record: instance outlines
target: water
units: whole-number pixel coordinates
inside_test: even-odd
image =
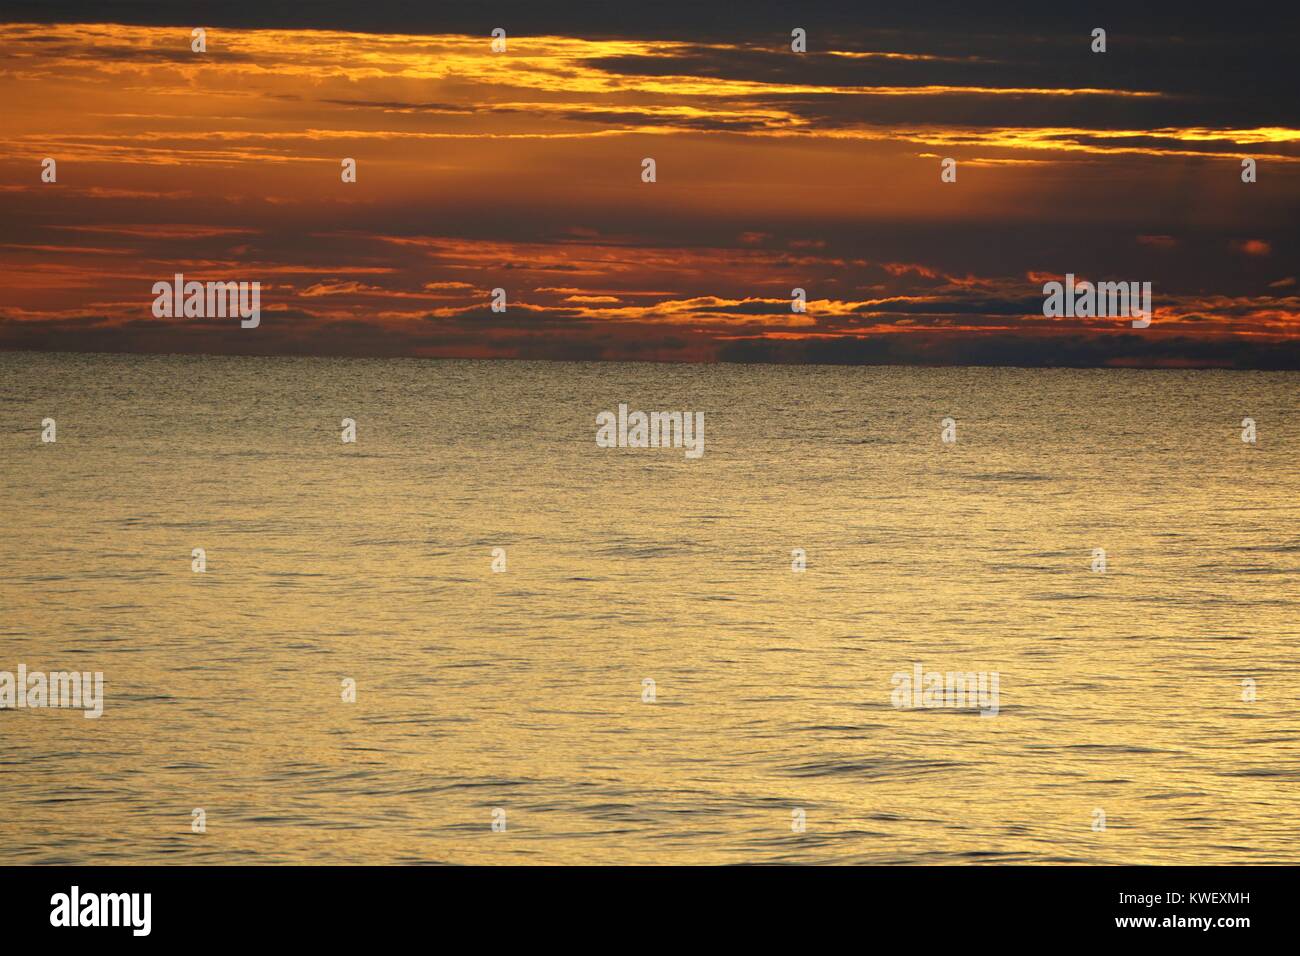
[[[1247,863],[1300,861],[1295,663],[1300,582],[1300,480],[1295,373],[700,366],[69,355],[0,353],[0,467],[7,512],[0,544],[0,670],[103,670],[107,701],[98,721],[69,710],[0,710],[0,862],[637,863]],[[706,454],[595,447],[595,415],[624,401],[636,409],[705,411]],[[891,676],[919,662],[927,669],[999,672],[1000,711],[893,708]],[[357,419],[357,444],[340,442],[341,418]],[[1258,421],[1258,444],[1240,441],[1242,417]],[[957,444],[939,441],[943,417],[957,420]],[[44,417],[57,419],[57,444],[40,443]],[[206,548],[208,572],[190,571],[194,547]],[[494,547],[506,548],[508,571],[491,572]],[[1096,547],[1107,550],[1108,572],[1089,570]],[[807,550],[807,572],[791,573],[794,548]],[[206,811],[207,833],[191,833],[193,809]],[[357,703],[340,700],[347,677],[357,681]],[[793,810],[806,812],[807,832],[791,832]],[[492,832],[493,808],[506,811],[506,832]],[[655,680],[655,702],[642,702],[642,679]],[[1242,701],[1245,678],[1256,680],[1258,700]]]

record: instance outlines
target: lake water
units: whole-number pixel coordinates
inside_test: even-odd
[[[0,863],[729,863],[1300,863],[1300,724],[1295,663],[1300,632],[1300,377],[1294,373],[711,366],[133,356],[0,353],[0,479],[6,507],[0,546],[0,670],[103,672],[103,717],[66,709],[0,709]],[[618,408],[705,412],[705,452],[596,447],[596,415]],[[971,707],[894,707],[895,675],[930,670],[998,674],[997,716]],[[356,420],[356,443],[341,442],[342,418]],[[1244,417],[1255,419],[1257,442],[1242,442]],[[44,418],[56,420],[56,442],[41,442]],[[193,548],[205,549],[206,572],[192,571]],[[192,833],[193,810],[204,810],[207,832]],[[942,441],[943,418],[954,419],[956,442]]]

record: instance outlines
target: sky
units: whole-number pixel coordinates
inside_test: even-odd
[[[866,4],[529,4],[265,3],[7,3],[0,30],[0,348],[115,352],[949,365],[1300,368],[1300,120],[1294,59],[1298,29],[1265,6],[1209,18],[1090,6],[1080,13],[928,2],[873,10]],[[255,330],[227,318],[156,318],[152,286],[179,273],[189,280],[260,281],[263,318]],[[1069,274],[1092,281],[1151,282],[1152,325],[1136,330],[1128,318],[1044,318],[1043,284]],[[794,28],[806,30],[807,53],[791,51]],[[492,28],[506,30],[506,52],[492,52]],[[342,159],[356,159],[356,182],[342,182]],[[1092,52],[1094,27],[1106,29],[1106,53]],[[206,52],[192,51],[192,28],[206,30]],[[1241,181],[1245,157],[1256,160],[1257,182]],[[792,311],[792,289],[806,290],[806,312]],[[43,159],[56,160],[56,182],[42,182]],[[942,181],[941,162],[955,159],[956,182]],[[643,159],[655,159],[655,182],[642,181]],[[490,309],[495,288],[505,289],[505,312]]]

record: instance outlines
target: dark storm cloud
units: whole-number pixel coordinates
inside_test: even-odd
[[[1088,88],[1162,93],[1161,98],[1072,97],[806,98],[780,100],[817,123],[955,123],[965,125],[1076,125],[1104,129],[1187,125],[1296,126],[1300,117],[1294,58],[1300,35],[1295,15],[1282,4],[1253,5],[1247,10],[1197,9],[1175,4],[1090,4],[1078,9],[1047,4],[934,2],[919,4],[870,5],[851,2],[761,0],[738,5],[681,0],[653,4],[511,0],[484,5],[455,2],[406,3],[387,0],[361,3],[327,0],[313,3],[211,2],[176,4],[130,0],[114,3],[16,0],[0,14],[8,22],[98,22],[209,27],[338,29],[371,33],[487,35],[500,25],[512,36],[555,35],[594,38],[667,39],[695,44],[672,57],[630,56],[601,58],[593,64],[615,74],[695,77],[835,86],[951,86],[1052,89]],[[825,55],[831,50],[888,52],[923,56],[929,59],[850,58]],[[79,56],[129,60],[139,52],[107,44]],[[787,51],[792,26],[808,30],[808,54],[796,58]],[[1090,31],[1099,25],[1108,31],[1108,51],[1100,56],[1090,51]],[[438,111],[442,104],[372,105]],[[151,51],[150,56],[183,60],[184,52]]]
[[[878,94],[865,90],[859,93],[763,94],[713,98],[739,113],[693,116],[644,110],[633,107],[598,109],[548,109],[547,116],[606,129],[664,129],[707,132],[776,132],[793,129],[824,131],[868,125],[905,129],[950,126],[969,128],[1043,127],[1060,126],[1074,129],[1127,130],[1174,127],[1247,128],[1286,124],[1264,104],[1244,110],[1224,100],[1135,98],[1117,94],[997,94],[964,92],[932,93],[917,96]],[[1108,148],[1173,149],[1209,153],[1240,149],[1230,137],[1188,143],[1166,136],[1142,134],[1119,138],[1072,133],[1060,140]],[[444,114],[517,114],[531,111],[515,106],[484,106],[474,109],[425,102],[323,100],[331,105],[388,112]],[[1268,153],[1300,156],[1300,144],[1270,143]],[[745,115],[744,108],[790,114],[791,120]]]
[[[936,3],[882,11],[860,4],[564,5],[227,4],[10,4],[3,17],[166,24],[164,33],[66,28],[63,46],[19,40],[20,96],[49,89],[41,58],[61,54],[74,61],[63,94],[33,109],[5,170],[0,238],[11,297],[0,316],[0,347],[125,351],[866,363],[1296,367],[1296,300],[1278,292],[1300,254],[1293,157],[1293,38],[1259,12],[1221,26],[1135,14],[974,12]],[[1150,280],[1169,324],[1145,336],[1041,320],[1041,282],[1068,272],[1093,280]],[[243,276],[264,281],[264,324],[256,337],[217,321],[166,323],[148,319],[151,282],[181,270],[196,278]],[[260,63],[225,74],[216,56],[180,77],[191,25],[205,25],[216,39],[230,27],[331,28],[409,35],[380,41],[303,33],[239,37]],[[499,24],[515,38],[536,34],[685,41],[685,48],[558,43],[524,79],[509,58],[490,59],[485,38]],[[356,196],[323,188],[338,181],[337,159],[365,141],[375,153]],[[65,152],[58,189],[38,187],[28,156]],[[784,295],[796,284],[826,307],[794,320]],[[660,148],[660,186],[640,191],[635,164]],[[959,156],[960,184],[939,186],[938,156]],[[1261,156],[1259,185],[1239,182],[1239,155]],[[509,287],[511,310],[495,314],[484,306],[493,286]],[[1094,25],[1108,28],[1111,48],[1103,57],[1087,51]],[[790,26],[809,29],[810,54],[788,52]],[[420,33],[482,37],[483,44],[421,42]],[[252,63],[229,34],[227,66]],[[829,50],[905,53],[904,58],[829,55]],[[369,60],[381,46],[405,61]],[[202,165],[229,152],[226,169]]]
[[[1004,94],[948,92],[919,95],[874,95],[867,89],[861,93],[761,94],[746,99],[755,104],[784,110],[807,120],[814,128],[835,128],[859,123],[905,128],[951,125],[961,127],[1067,127],[1106,130],[1128,130],[1196,126],[1215,128],[1246,128],[1293,125],[1297,118],[1291,102],[1280,104],[1262,100],[1230,100],[1219,94],[1133,97],[1116,94]],[[1282,144],[1269,144],[1270,151],[1287,151]],[[1106,140],[1104,145],[1119,145],[1116,141]]]
[[[1084,29],[1112,22],[1116,33],[1213,33],[1230,38],[1296,30],[1287,5],[1264,3],[1236,10],[1213,4],[1100,2],[1060,5],[1029,2],[974,3],[969,0],[930,0],[924,3],[867,4],[854,0],[749,0],[743,4],[703,3],[698,0],[657,0],[653,3],[612,3],[607,0],[498,0],[486,5],[460,0],[366,0],[316,0],[306,3],[271,0],[192,0],[183,4],[164,0],[117,0],[108,6],[100,0],[9,0],[3,13],[9,22],[95,22],[110,18],[115,22],[149,24],[208,24],[241,27],[329,28],[373,32],[461,32],[485,34],[496,24],[515,24],[518,32],[689,39],[693,35],[755,35],[812,25],[832,36],[852,35],[868,29],[978,36],[1013,32],[1012,27],[1049,32]]]
[[[104,316],[77,317],[35,325],[0,318],[0,340],[6,349],[149,353],[203,353],[236,355],[403,356],[434,353],[448,357],[495,357],[558,360],[654,360],[845,365],[954,365],[1044,367],[1208,367],[1300,371],[1300,344],[1295,341],[1267,342],[1226,338],[1209,340],[1178,336],[1152,337],[1121,332],[1106,335],[934,332],[877,335],[868,337],[800,340],[746,339],[717,343],[700,336],[643,325],[605,329],[585,327],[569,332],[552,328],[485,339],[479,330],[457,323],[431,323],[417,332],[383,327],[356,318],[303,325],[304,314],[284,311],[263,315],[264,336],[243,335],[237,324],[162,324],[145,320],[113,324]],[[77,330],[76,346],[70,346],[66,333]]]

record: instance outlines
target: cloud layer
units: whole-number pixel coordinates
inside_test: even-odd
[[[487,35],[312,29],[207,26],[207,53],[193,53],[189,26],[88,23],[0,24],[0,86],[10,124],[0,148],[0,347],[137,351],[739,361],[1300,367],[1300,296],[1296,284],[1300,141],[1293,103],[1204,68],[1208,57],[1268,80],[1284,53],[1267,36],[1111,31],[1106,54],[1091,53],[1089,29],[1054,23],[1024,35],[846,26],[809,33],[807,54],[791,53],[788,30],[765,36],[701,28],[692,39],[648,27],[598,37],[561,22],[567,33],[509,35],[507,53],[493,54]],[[1093,280],[1152,281],[1156,321],[1143,331],[1117,319],[1044,319],[1041,285],[1068,272]],[[180,272],[188,278],[261,281],[264,321],[255,331],[221,320],[153,318],[151,286]],[[1241,182],[1242,157],[1257,161],[1258,183]],[[42,158],[57,160],[58,182],[41,182]],[[357,182],[341,182],[342,158],[357,159]],[[941,159],[956,159],[957,182],[940,181]],[[494,288],[506,289],[507,311],[488,308]],[[643,158],[655,159],[657,182],[641,181]],[[806,290],[807,311],[791,311],[793,289]]]

